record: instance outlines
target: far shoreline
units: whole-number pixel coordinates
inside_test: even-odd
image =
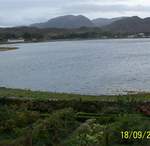
[[[0,45],[8,45],[11,44],[9,45],[14,44],[21,44],[36,43],[44,43],[53,42],[57,42],[72,41],[81,41],[96,40],[126,40],[126,39],[130,40],[134,39],[132,40],[141,39],[150,39],[150,37],[141,38],[143,37],[139,38],[128,38],[124,37],[126,38],[106,38],[108,39],[102,38],[90,38],[86,39],[82,38],[68,39],[70,38],[66,39],[58,39],[50,40],[36,41],[31,41],[17,42],[10,43],[8,42],[0,42]]]

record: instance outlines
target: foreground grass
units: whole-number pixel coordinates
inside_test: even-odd
[[[0,51],[4,51],[15,50],[18,48],[14,47],[0,47]]]
[[[107,96],[100,96],[80,95],[76,94],[56,93],[26,90],[4,88],[0,88],[0,146],[61,146],[109,146],[149,146],[150,142],[146,139],[121,139],[121,131],[146,131],[150,129],[150,120],[147,114],[147,109],[145,103],[142,102],[150,99],[150,93],[138,93],[134,95],[128,94],[129,95]],[[139,110],[144,107],[145,107],[143,111]],[[130,103],[125,101],[133,101]],[[135,101],[143,101],[140,103]],[[116,102],[110,102],[112,101],[118,101]],[[149,103],[147,103],[149,107]]]
[[[14,89],[1,87],[0,90],[0,98],[18,98],[23,99],[40,100],[74,100],[91,101],[116,101],[120,100],[129,101],[150,101],[150,93],[138,93],[134,94],[120,95],[100,95],[102,96],[86,95],[73,94],[63,93],[53,93],[51,92],[35,91],[19,89]]]

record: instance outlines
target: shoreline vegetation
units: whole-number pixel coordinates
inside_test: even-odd
[[[16,47],[0,47],[0,51],[9,51],[19,49]]]
[[[86,95],[71,93],[59,93],[55,92],[41,91],[33,91],[29,89],[16,89],[10,88],[0,87],[0,98],[12,98],[36,100],[41,100],[45,101],[49,100],[58,100],[63,101],[61,100],[69,101],[74,100],[91,101],[107,101],[105,102],[123,100],[146,102],[150,101],[150,93],[148,92],[138,92],[130,91],[126,93],[128,94],[108,95]]]
[[[0,146],[47,146],[45,145],[54,146],[115,146],[150,146],[150,141],[145,137],[140,139],[134,137],[129,139],[120,134],[126,131],[134,131],[134,130],[143,132],[150,129],[149,119],[150,113],[150,93],[142,93],[122,95],[115,95],[109,96],[105,95],[97,96],[61,93],[53,93],[47,92],[26,90],[20,89],[15,89],[0,87]]]
[[[120,39],[127,38],[131,39],[136,38],[150,38],[150,33],[146,33],[132,32],[116,32],[103,30],[99,28],[96,27],[92,28],[83,27],[74,29],[67,29],[49,28],[42,29],[31,27],[19,27],[15,28],[10,28],[0,29],[0,43],[3,44],[19,42],[19,43],[28,42],[38,42],[53,41],[72,40],[77,40],[96,39]]]

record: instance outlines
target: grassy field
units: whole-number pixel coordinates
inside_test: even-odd
[[[150,146],[150,141],[146,138],[150,135],[148,132],[144,138],[143,135],[145,131],[149,132],[150,127],[150,103],[148,102],[150,98],[150,93],[141,93],[124,95],[112,96],[94,96],[73,94],[59,93],[55,93],[36,91],[16,89],[2,88],[1,86],[0,91],[0,146]],[[129,138],[124,137],[121,133],[126,131],[141,131],[140,135],[134,135]]]

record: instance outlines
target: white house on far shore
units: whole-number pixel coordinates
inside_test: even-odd
[[[22,43],[26,41],[23,39],[8,39],[8,41],[6,42],[11,43]]]

